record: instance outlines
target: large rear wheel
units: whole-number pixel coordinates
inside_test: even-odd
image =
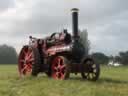
[[[91,59],[85,59],[82,63],[82,67],[81,74],[84,80],[85,79],[92,81],[96,81],[99,77],[100,73],[100,68],[99,64],[96,64],[93,59],[89,58]]]
[[[63,80],[69,78],[69,75],[70,73],[68,60],[63,56],[56,56],[52,61],[51,72],[52,70],[52,78],[59,80]]]
[[[40,56],[39,52],[37,48],[35,48],[28,46],[24,46],[21,51],[19,55],[18,65],[19,69],[20,76],[24,76],[28,75],[37,76],[38,72],[39,73],[40,68],[40,64],[41,60],[40,62]]]

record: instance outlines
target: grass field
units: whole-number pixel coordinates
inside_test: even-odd
[[[91,82],[84,80],[82,80],[80,75],[76,76],[73,73],[70,78],[71,79],[61,81],[57,80],[52,80],[54,79],[49,78],[45,75],[41,75],[36,78],[32,77],[20,78],[18,77],[17,66],[15,65],[0,65],[0,96],[128,96],[128,66],[122,67],[112,67],[102,66],[101,68],[101,72],[100,79],[96,82]]]

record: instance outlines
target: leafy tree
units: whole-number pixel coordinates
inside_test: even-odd
[[[119,52],[120,62],[125,65],[128,65],[128,51],[124,52]]]
[[[92,56],[97,64],[107,64],[109,61],[109,57],[102,53],[98,52],[94,53],[93,52]]]
[[[121,59],[120,56],[115,56],[114,58],[114,62],[118,62],[121,63]]]
[[[80,39],[82,44],[84,45],[86,54],[88,54],[88,53],[90,49],[90,41],[88,39],[88,34],[87,30],[84,30],[80,32]]]
[[[0,45],[0,64],[16,64],[17,62],[17,54],[15,48],[12,47],[7,45]]]

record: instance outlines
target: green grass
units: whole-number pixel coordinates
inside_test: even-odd
[[[71,79],[61,81],[59,80],[54,80],[50,78],[49,78],[45,75],[41,75],[36,78],[32,77],[19,78],[16,65],[0,65],[0,96],[128,96],[128,66],[122,67],[112,67],[102,66],[101,71],[100,79],[98,81],[94,82],[90,82],[86,80],[83,80],[80,75],[76,76],[72,74],[70,78]]]

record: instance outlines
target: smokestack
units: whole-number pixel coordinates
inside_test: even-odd
[[[74,8],[70,11],[72,11],[72,31],[74,39],[75,39],[79,38],[78,29],[78,11],[80,11],[76,8]]]

